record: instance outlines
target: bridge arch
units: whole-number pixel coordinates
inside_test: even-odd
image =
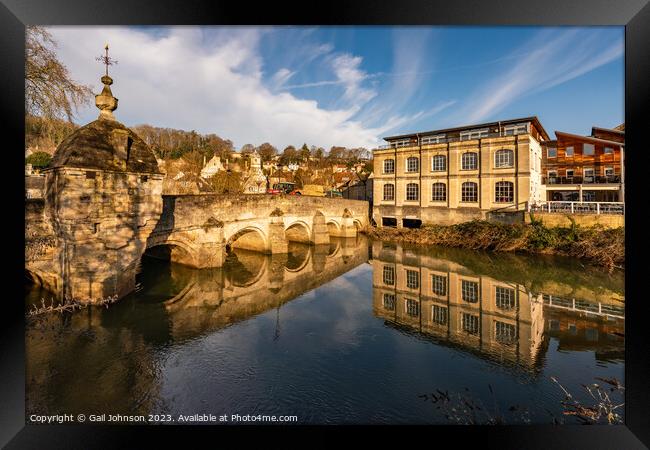
[[[260,252],[266,253],[270,253],[270,245],[266,233],[261,229],[257,227],[248,225],[240,229],[231,235],[226,241],[226,250],[229,254],[233,248],[238,248]]]
[[[192,266],[196,266],[196,259],[195,248],[191,243],[173,235],[160,235],[150,238],[147,242],[146,248],[143,256],[147,256],[171,261],[177,263]]]
[[[327,226],[330,236],[337,236],[340,234],[341,230],[341,224],[337,221],[333,219],[331,219],[327,221]]]

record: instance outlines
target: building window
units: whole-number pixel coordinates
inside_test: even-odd
[[[383,305],[384,309],[390,311],[394,311],[395,309],[395,302],[396,298],[394,294],[384,293],[383,298]]]
[[[469,303],[474,303],[478,302],[478,288],[479,290],[478,282],[476,282],[465,280],[461,280],[461,288],[462,300],[463,300]]]
[[[612,154],[614,151],[615,150],[611,147],[604,147],[604,154]]]
[[[437,155],[432,157],[432,171],[445,171],[446,169],[446,157],[443,155]]]
[[[460,139],[461,141],[466,140],[470,140],[477,139],[488,136],[488,129],[481,129],[479,130],[471,130],[465,131],[460,133]]]
[[[594,181],[594,169],[592,168],[585,168],[583,171],[583,179],[584,183],[593,183]]]
[[[461,319],[462,325],[462,330],[468,333],[473,334],[479,334],[479,317],[476,315],[466,313],[462,313]]]
[[[495,299],[497,308],[504,310],[510,310],[514,308],[515,304],[515,294],[514,289],[498,286],[497,285],[495,295]]]
[[[442,325],[446,325],[447,323],[448,312],[447,308],[437,305],[432,305],[432,321],[437,324]]]
[[[528,127],[527,123],[523,123],[525,124],[521,124],[509,125],[505,127],[504,128],[505,135],[509,136],[510,135],[523,134],[528,133]]]
[[[504,181],[500,181],[495,184],[495,203],[509,203],[514,201],[514,186],[512,182]]]
[[[414,289],[418,289],[419,287],[419,272],[417,271],[410,270],[406,270],[406,284],[408,288]]]
[[[596,197],[596,195],[595,191],[583,191],[582,196],[582,201],[588,202],[592,202],[595,201]]]
[[[439,296],[447,296],[447,277],[439,275],[432,275],[432,287],[433,293]]]
[[[595,151],[594,145],[592,144],[585,144],[587,143],[583,144],[583,155],[587,155],[588,156],[594,155]]]
[[[549,147],[548,149],[547,147],[547,157],[549,158],[553,158],[557,157],[557,149],[553,147]],[[569,147],[568,146],[567,150],[570,148],[571,148],[572,151],[572,147]]]
[[[408,157],[406,161],[406,172],[417,172],[419,169],[419,159],[416,157]]]
[[[414,183],[408,183],[406,186],[406,200],[418,200],[419,198],[419,188],[418,184]]]
[[[392,159],[388,159],[384,161],[384,173],[387,174],[391,174],[395,172],[395,161]]]
[[[514,343],[516,340],[516,329],[514,325],[498,321],[495,321],[495,337],[497,342],[508,344]]]
[[[434,183],[432,186],[432,201],[446,201],[446,185],[443,183]]]
[[[384,266],[383,269],[383,281],[385,285],[391,285],[391,286],[395,284],[395,271],[394,267],[390,266]]]
[[[385,184],[383,188],[383,199],[386,200],[394,200],[395,188],[394,184]]]
[[[461,188],[461,202],[478,202],[478,187],[477,183],[471,182],[463,182]]]
[[[514,166],[514,151],[507,149],[498,150],[495,154],[495,168],[505,168]]]
[[[573,157],[574,155],[574,147],[572,146],[567,146],[565,150],[565,156],[568,157]]]
[[[614,168],[612,167],[605,167],[604,170],[604,174],[606,177],[610,177],[614,176]]]
[[[419,315],[419,302],[415,300],[410,299],[406,299],[406,313],[410,316],[414,317],[418,317]]]
[[[443,133],[442,135],[430,136],[426,136],[421,138],[421,144],[424,145],[437,143],[444,142],[445,135]]]
[[[574,170],[572,169],[567,169],[566,172],[566,177],[568,178],[572,178],[574,175]]]
[[[469,152],[463,154],[461,158],[461,170],[476,170],[478,167],[478,154],[474,152]]]

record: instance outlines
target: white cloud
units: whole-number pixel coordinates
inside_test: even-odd
[[[344,98],[346,99],[358,109],[362,105],[366,103],[378,94],[373,90],[362,87],[362,83],[367,79],[367,73],[360,69],[362,58],[358,56],[353,56],[349,54],[342,54],[332,58],[332,67],[338,81],[343,84],[345,89]]]
[[[478,89],[460,112],[464,124],[485,120],[520,98],[531,93],[540,92],[580,76],[620,57],[623,52],[623,41],[618,41],[604,49],[596,34],[588,30],[580,30],[572,29],[560,31],[553,29],[540,32],[537,37],[523,46],[527,51],[511,69],[501,73]],[[521,48],[514,53],[521,53]]]
[[[263,61],[259,49],[260,38],[265,31],[249,27],[220,30],[208,35],[194,27],[171,27],[168,34],[162,35],[124,27],[51,27],[50,31],[59,45],[59,55],[76,80],[93,85],[95,92],[99,92],[102,69],[93,59],[102,52],[105,41],[110,42],[111,55],[120,62],[109,70],[114,79],[113,92],[120,100],[116,118],[129,125],[147,123],[156,126],[193,130],[203,133],[214,133],[233,140],[237,146],[247,143],[258,144],[267,141],[279,147],[307,142],[327,148],[334,145],[374,147],[378,141],[378,131],[352,119],[360,104],[369,100],[376,93],[360,86],[365,74],[359,69],[360,59],[349,56],[340,60],[337,75],[345,87],[345,97],[353,103],[346,108],[325,111],[315,101],[301,99],[287,92],[275,93],[265,86],[262,74]],[[289,69],[280,69],[272,78],[276,83],[286,82],[293,75]],[[97,110],[93,107],[80,113],[80,121],[87,122],[96,118]],[[331,51],[331,46],[322,45],[321,52]]]

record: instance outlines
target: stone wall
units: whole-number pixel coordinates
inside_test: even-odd
[[[617,228],[625,226],[625,219],[623,215],[603,214],[569,214],[553,213],[537,212],[532,215],[537,220],[541,220],[547,227],[570,227],[573,219],[577,225],[586,226],[602,225],[606,228]],[[526,223],[530,223],[531,219],[529,214],[525,214],[525,219]]]

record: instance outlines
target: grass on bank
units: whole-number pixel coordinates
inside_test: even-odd
[[[601,226],[582,227],[574,223],[569,227],[546,227],[542,222],[533,220],[531,224],[506,224],[490,222],[483,220],[474,221],[453,225],[424,225],[419,229],[397,228],[385,228],[368,227],[362,231],[370,236],[385,241],[397,241],[423,245],[436,245],[467,248],[477,250],[558,254],[586,259],[611,271],[615,268],[624,268],[625,258],[625,250],[624,227],[613,229],[607,229]]]

